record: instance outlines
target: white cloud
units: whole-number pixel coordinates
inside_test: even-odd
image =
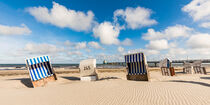
[[[200,26],[201,27],[205,28],[209,28],[210,30],[210,22],[203,22],[205,23],[201,23]]]
[[[31,15],[35,17],[37,21],[44,23],[49,23],[51,24],[62,28],[67,27],[74,30],[79,31],[86,31],[90,30],[92,26],[94,23],[94,15],[92,11],[89,11],[86,13],[80,11],[76,11],[71,9],[67,9],[67,8],[55,2],[53,2],[53,8],[51,10],[47,10],[49,9],[45,7],[33,7],[27,8],[27,10]]]
[[[57,48],[55,45],[49,44],[44,43],[42,44],[29,43],[25,45],[24,50],[25,51],[29,52],[27,53],[36,54],[54,54],[58,52],[64,51],[64,49],[62,48]]]
[[[70,55],[78,55],[76,56],[81,55],[83,54],[79,51],[72,51],[67,53]]]
[[[168,49],[169,45],[168,47],[168,41],[163,39],[159,40],[154,40],[150,41],[148,45],[145,46],[149,49],[158,50]]]
[[[185,49],[181,48],[170,48],[168,52],[169,55],[183,55],[187,54],[187,51]]]
[[[164,39],[169,39],[167,40],[180,37],[187,37],[191,35],[193,31],[193,29],[183,25],[174,25],[176,26],[170,26],[165,29],[165,30],[158,32],[157,30],[157,32],[153,29],[148,29],[148,32],[144,34],[143,35],[143,39],[147,40],[151,40]]]
[[[199,34],[198,34],[191,36],[187,42],[187,45],[192,48],[210,48],[210,34],[205,34],[201,33]]]
[[[191,2],[182,8],[183,11],[189,13],[189,14],[193,19],[194,21],[205,20],[210,20],[210,0],[192,0]]]
[[[84,49],[88,46],[86,46],[86,42],[78,42],[77,44],[76,42],[75,48],[78,49]]]
[[[70,46],[74,44],[68,40],[67,39],[64,43],[65,46]]]
[[[124,48],[120,46],[118,48],[118,52],[122,53],[123,51],[124,53]]]
[[[99,43],[92,41],[88,43],[89,46],[94,48],[97,49],[101,49],[102,48]]]
[[[31,33],[31,30],[24,24],[22,24],[21,27],[16,26],[12,26],[0,25],[0,35],[26,35]]]
[[[121,42],[122,45],[127,46],[131,46],[132,44],[132,40],[128,38],[125,39],[125,40]]]
[[[151,49],[135,49],[133,50],[129,50],[128,53],[135,53],[142,52],[146,54],[147,55],[156,55],[160,53],[160,51]]]
[[[120,32],[119,28],[114,26],[109,22],[104,22],[102,23],[94,28],[93,27],[93,32],[95,37],[100,39],[100,42],[103,44],[109,45],[113,44],[117,44],[116,45],[120,43],[120,40],[119,42],[118,37]]]
[[[152,25],[157,24],[157,21],[153,19],[150,19],[150,14],[151,16],[152,12],[150,9],[148,9],[141,7],[134,8],[130,7],[127,7],[125,10],[121,9],[116,10],[114,13],[114,17],[115,21],[116,21],[120,20],[117,18],[121,17],[127,24],[127,27],[133,29],[135,29],[143,27]]]

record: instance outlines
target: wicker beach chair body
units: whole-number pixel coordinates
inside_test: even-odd
[[[161,60],[159,66],[161,69],[161,71],[162,75],[167,76],[171,76],[175,75],[175,72],[173,67],[171,67],[171,62],[168,58],[164,58],[166,59]]]
[[[193,68],[192,63],[186,62],[185,62],[184,61],[184,65],[183,72],[187,74],[193,74],[193,73],[192,66]]]
[[[98,78],[98,76],[96,72],[96,59],[89,59],[85,60],[82,60],[80,63],[79,67],[80,73],[80,77],[82,78],[80,78],[83,82],[83,80],[86,81],[87,80],[88,81],[97,80]]]
[[[136,54],[131,54],[125,55],[125,59],[127,71],[127,79],[129,80],[144,81],[148,81],[149,77],[148,78],[147,63],[146,58],[144,54],[145,53],[134,53]]]
[[[30,75],[33,86],[34,87],[38,87],[45,86],[46,83],[50,81],[54,81],[58,79],[57,78],[54,70],[53,69],[51,63],[50,65],[50,60],[49,56],[40,56],[42,57],[38,57],[30,58],[26,59],[26,66],[29,71],[29,75]]]

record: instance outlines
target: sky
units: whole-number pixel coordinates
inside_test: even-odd
[[[147,60],[157,61],[167,57],[172,60],[185,59],[210,59],[210,0],[52,0],[0,0],[0,63],[4,64],[11,63],[25,63],[25,59],[27,58],[45,55],[49,55],[53,63],[79,63],[81,60],[94,58],[97,59],[97,63],[101,63],[104,59],[110,62],[124,61],[124,55],[129,53],[144,52],[147,57]]]

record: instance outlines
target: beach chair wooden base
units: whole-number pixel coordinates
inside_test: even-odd
[[[193,67],[195,74],[206,74],[206,70],[205,67],[195,66],[193,66]]]
[[[84,77],[80,77],[80,80],[83,81],[95,81],[99,78],[96,76],[86,76]]]
[[[148,75],[146,74],[143,74],[139,75],[127,75],[127,80],[131,80],[140,81],[148,81]]]
[[[44,81],[47,82],[52,82],[56,80],[55,76],[53,75],[45,78],[44,77]]]
[[[39,87],[44,87],[47,82],[43,79],[39,79],[41,80],[33,81],[32,82],[34,88]]]
[[[183,72],[187,74],[192,74],[192,68],[190,67],[185,67],[184,69],[183,67]]]
[[[175,75],[175,71],[173,67],[168,68],[166,67],[161,67],[161,69],[162,75],[167,76],[174,76]]]

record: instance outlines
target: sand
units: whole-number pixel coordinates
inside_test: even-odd
[[[31,83],[26,71],[11,71],[4,72],[0,71],[1,76],[0,77],[0,93],[1,105],[210,105],[210,75],[194,74],[196,75],[187,74],[183,74],[178,72],[176,76],[172,77],[166,76],[161,76],[160,71],[155,70],[151,70],[151,82],[135,81],[130,81],[126,80],[126,71],[118,69],[120,70],[110,70],[106,72],[108,70],[98,70],[99,80],[94,82],[81,82],[79,79],[79,73],[75,70],[55,70],[58,74],[58,80],[55,82],[48,83],[46,87],[34,88],[31,87]],[[16,75],[7,75],[12,74],[16,72]]]

